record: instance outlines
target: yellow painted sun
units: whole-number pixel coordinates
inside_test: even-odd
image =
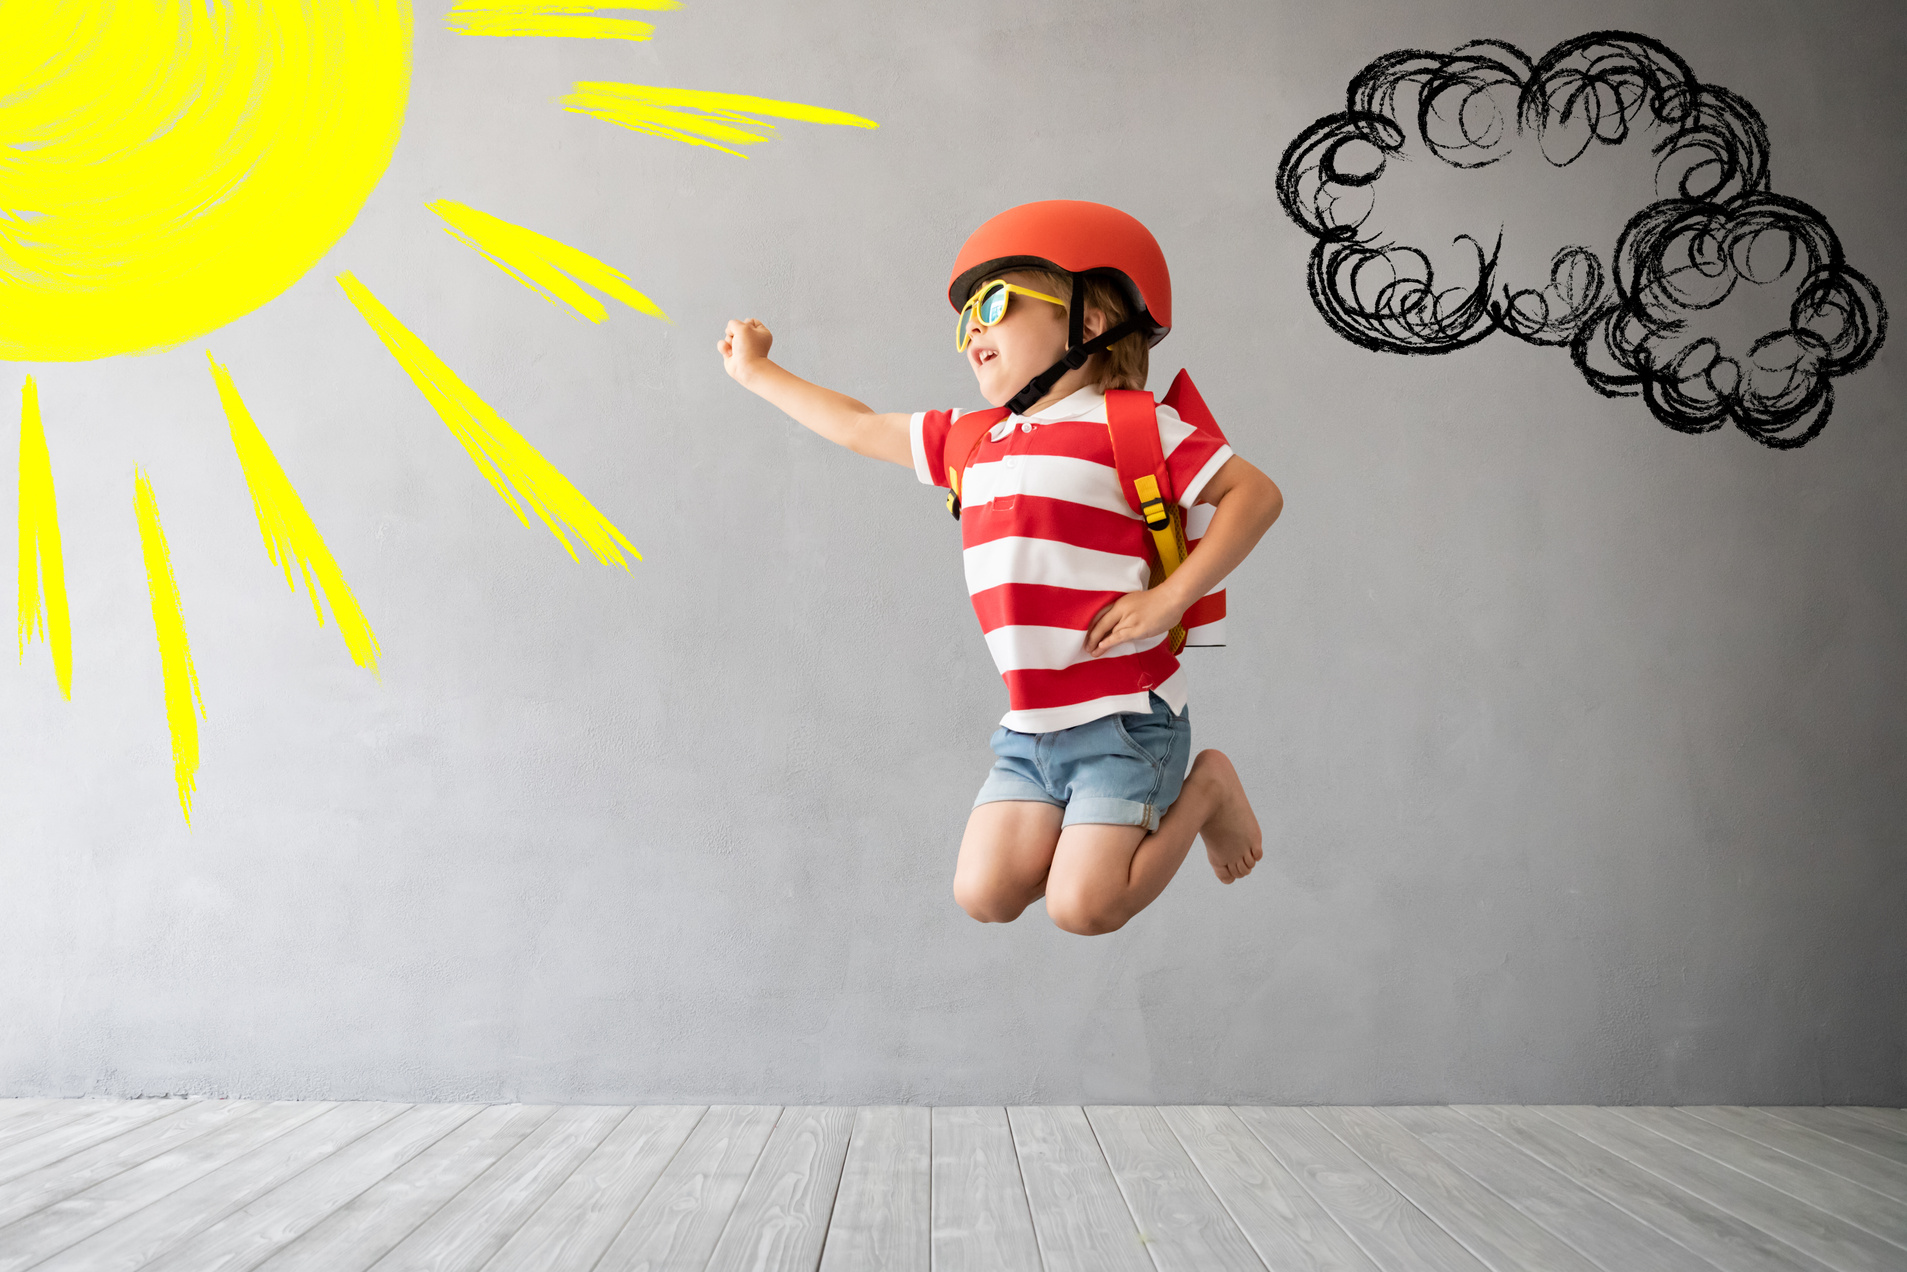
[[[296,282],[342,236],[389,165],[408,97],[412,18],[409,0],[261,0],[237,4],[166,3],[161,0],[7,0],[0,50],[0,253],[0,358],[45,361],[83,360],[162,348],[203,335],[257,308]]]
[[[0,361],[73,362],[168,349],[212,332],[269,302],[305,275],[342,237],[386,172],[403,123],[409,91],[413,22],[410,0],[0,0]],[[337,276],[341,289],[519,521],[540,520],[567,552],[625,568],[637,550],[583,494],[351,272]],[[354,662],[375,673],[380,647],[342,572],[226,368],[208,354],[209,365],[269,559],[294,589],[302,579],[320,624],[330,615]],[[768,117],[873,129],[874,121],[829,109],[741,94],[583,81],[551,104],[635,131],[737,156],[775,134]],[[52,461],[36,385],[29,375],[21,393],[18,626],[20,648],[44,638],[62,694],[72,696],[71,640]],[[609,311],[588,289],[655,319],[668,316],[620,271],[571,245],[450,199],[427,205],[454,236],[551,303],[598,324]],[[203,702],[152,480],[136,465],[134,496],[181,808],[190,823]],[[678,9],[677,0],[453,0],[444,25],[466,36],[648,40],[654,28],[623,11]]]

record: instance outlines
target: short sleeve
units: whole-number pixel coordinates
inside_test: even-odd
[[[948,481],[944,457],[946,440],[959,411],[931,411],[915,413],[910,421],[910,438],[915,471],[919,481],[932,486],[947,487]]]
[[[1208,482],[1234,453],[1230,446],[1213,434],[1196,428],[1185,422],[1171,407],[1159,406],[1156,413],[1169,478],[1181,506],[1189,511]]]

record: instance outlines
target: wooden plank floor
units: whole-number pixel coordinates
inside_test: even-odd
[[[520,1272],[1426,1272],[1902,1272],[1907,1269],[1907,1114],[1898,1109],[1693,1107],[1680,1109],[1495,1106],[1397,1108],[1131,1107],[828,1108],[403,1105],[188,1100],[102,1101],[0,1099],[0,1272],[251,1272]]]

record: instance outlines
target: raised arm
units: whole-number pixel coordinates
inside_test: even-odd
[[[718,345],[728,375],[810,430],[859,454],[913,468],[910,415],[903,413],[878,413],[855,399],[801,379],[768,359],[773,334],[758,320],[730,320]]]

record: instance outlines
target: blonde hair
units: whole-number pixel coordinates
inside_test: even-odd
[[[1102,392],[1111,389],[1143,390],[1149,371],[1148,333],[1136,332],[1117,341],[1109,348],[1092,356],[1086,367],[1093,373],[1093,386]],[[1084,305],[1090,310],[1097,310],[1105,317],[1106,331],[1125,321],[1132,313],[1124,290],[1101,274],[1082,277]],[[1032,280],[1028,285],[1057,297],[1068,298],[1071,294],[1070,276],[1062,272],[1038,269],[1018,270]]]

